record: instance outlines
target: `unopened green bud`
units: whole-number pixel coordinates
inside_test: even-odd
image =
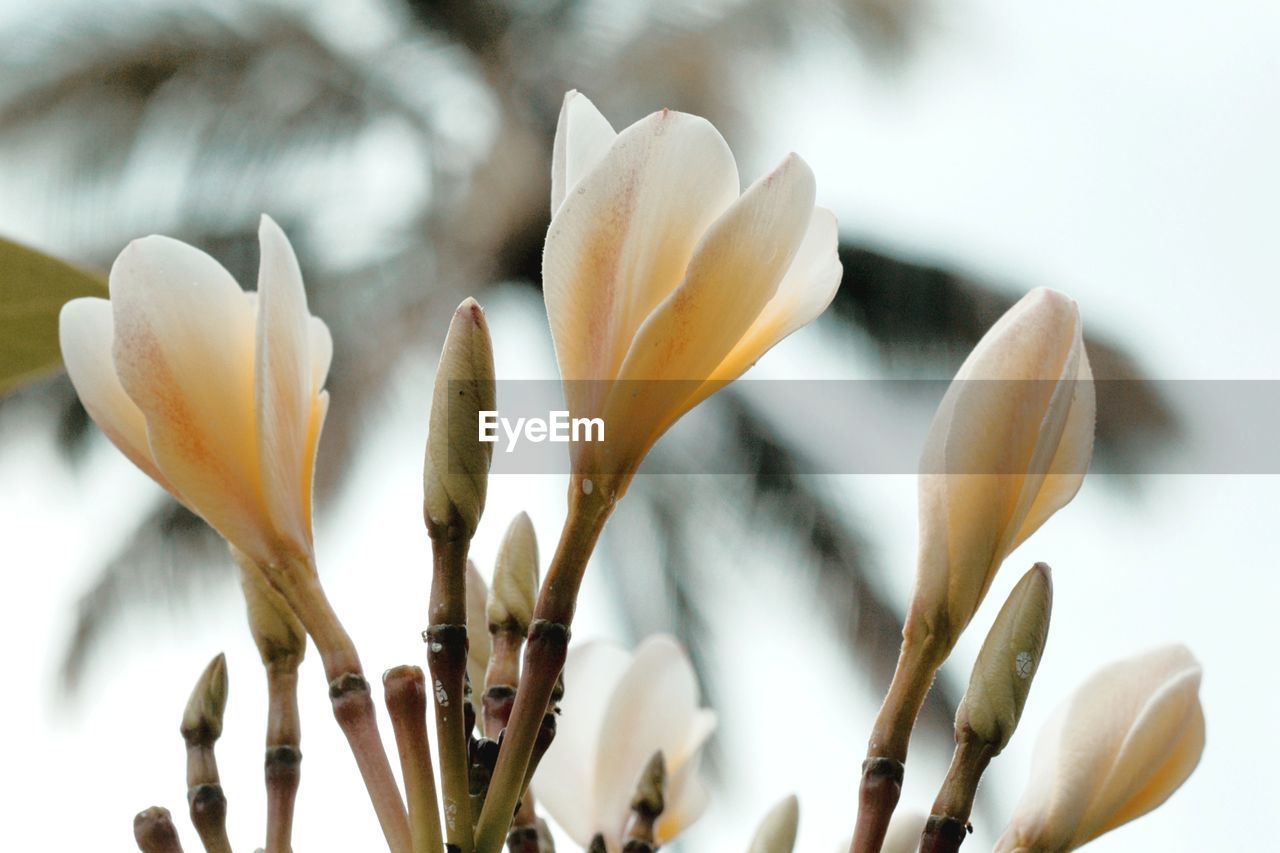
[[[495,372],[492,346],[483,310],[473,298],[466,298],[455,312],[443,348],[435,380],[424,469],[424,514],[430,535],[452,537],[474,534],[484,507],[493,444],[479,441],[479,412],[496,410]]]
[[[507,626],[521,634],[526,633],[532,620],[539,580],[538,552],[536,537],[532,523],[527,513],[521,512],[511,521],[498,553],[493,579],[493,586],[488,598],[487,615],[490,631]]]
[[[958,710],[956,720],[956,737],[974,736],[991,748],[993,756],[1005,747],[1015,731],[1035,673],[1039,666],[1049,627],[1052,604],[1051,571],[1045,563],[1038,563],[1021,578],[998,614],[977,658],[967,691]]]
[[[780,801],[769,811],[761,822],[751,843],[748,853],[791,853],[794,847],[798,825],[799,811],[797,797],[793,794]]]
[[[208,664],[193,689],[184,712],[180,731],[186,743],[204,746],[211,746],[221,735],[228,693],[228,679],[224,654],[219,654]]]

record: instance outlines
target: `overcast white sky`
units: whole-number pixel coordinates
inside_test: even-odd
[[[836,209],[846,231],[999,280],[1053,286],[1077,298],[1087,325],[1125,343],[1153,375],[1166,378],[1278,378],[1276,336],[1280,152],[1280,8],[1270,3],[1099,2],[1040,4],[956,0],[935,16],[918,61],[888,85],[819,37],[802,62],[760,90],[762,147],[743,159],[746,178],[791,148],[802,153],[818,173],[820,201]],[[113,665],[95,669],[87,702],[69,711],[56,703],[54,676],[76,597],[101,555],[158,492],[103,441],[75,475],[61,464],[48,436],[0,443],[0,521],[13,580],[0,602],[0,643],[20,654],[1,713],[9,735],[0,787],[10,848],[129,850],[131,814],[154,802],[185,812],[178,719],[192,680],[209,657],[225,648],[233,678],[230,721],[219,748],[234,840],[249,850],[260,829],[261,675],[234,589],[214,590],[201,613],[136,621],[105,650]],[[1253,849],[1257,819],[1273,810],[1280,788],[1269,768],[1280,754],[1279,709],[1270,656],[1278,579],[1272,532],[1280,483],[1269,477],[1146,477],[1137,496],[1099,476],[1090,478],[1078,499],[1013,556],[949,666],[962,679],[991,617],[1022,569],[1041,559],[1055,567],[1055,619],[1047,653],[1016,739],[992,770],[984,794],[1003,817],[1021,789],[1035,732],[1060,698],[1101,663],[1163,642],[1184,641],[1203,662],[1208,743],[1202,767],[1166,807],[1088,848],[1103,851]],[[787,736],[755,739],[756,751],[731,763],[729,778],[759,780],[727,789],[689,840],[692,850],[744,848],[753,816],[791,789],[802,795],[801,851],[832,851],[852,821],[853,784],[877,698],[863,684],[831,684],[850,710],[838,725],[813,701],[826,673],[841,670],[839,650],[813,619],[808,590],[759,583],[754,567],[781,556],[757,543],[737,549],[724,571],[722,630],[748,637],[750,620],[772,602],[790,602],[798,617],[791,640],[722,661],[722,735],[730,744],[776,728]],[[396,662],[419,661],[428,562],[419,511],[424,376],[410,375],[392,400],[344,502],[320,521],[321,572],[373,675]],[[318,665],[311,660],[302,678],[305,759],[296,849],[365,849],[377,831],[328,706]],[[900,568],[887,587],[905,608],[914,562],[914,484],[911,477],[845,477],[828,483],[866,523],[883,564]],[[497,482],[475,555],[486,566],[509,516],[528,507],[547,551],[562,519],[562,484],[523,476]],[[552,376],[545,326],[513,296],[490,303],[500,374]],[[819,324],[779,349],[759,369],[767,377],[868,375],[855,348]],[[913,755],[904,804],[927,808],[941,775],[941,756]],[[613,633],[598,577],[590,576],[575,638]],[[982,826],[966,848],[988,849],[998,827]],[[788,686],[798,660],[805,663],[803,690]],[[818,751],[798,741],[804,713]],[[0,206],[0,232],[18,214]]]

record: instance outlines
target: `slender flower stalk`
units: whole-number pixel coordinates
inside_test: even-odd
[[[409,822],[377,730],[373,706],[356,651],[321,589],[316,571],[312,521],[312,487],[317,447],[329,400],[323,388],[332,354],[332,341],[323,322],[310,315],[297,259],[283,231],[265,215],[260,224],[261,260],[257,295],[245,293],[221,265],[204,253],[178,241],[156,235],[132,242],[118,257],[109,276],[110,300],[87,298],[69,301],[60,312],[60,337],[66,368],[86,410],[127,457],[222,535],[280,595],[313,638],[322,657],[336,717],[347,738],[392,851],[409,850]]]
[[[295,802],[301,772],[300,725],[297,690],[298,670],[306,650],[305,629],[280,595],[266,583],[263,575],[242,552],[232,547],[231,552],[239,567],[249,625],[266,674],[268,694],[267,728],[265,742],[264,773],[267,795],[266,853],[290,853]]]
[[[997,853],[1034,853],[1038,851],[1071,851],[1157,808],[1171,797],[1197,766],[1205,745],[1205,721],[1198,694],[1202,668],[1185,646],[1166,646],[1108,665],[1087,680],[1049,719],[1036,744],[1029,783],[1006,829],[994,848]]]
[[[484,507],[492,445],[478,441],[478,412],[496,409],[492,344],[481,307],[470,297],[457,308],[447,334],[435,380],[424,469],[424,517],[433,552],[433,570],[429,609],[430,625],[426,634],[435,703],[446,833],[449,844],[462,853],[473,851],[473,826],[469,777],[469,736],[465,692],[468,657],[467,624],[467,553]]]
[[[141,853],[182,853],[183,849],[169,811],[161,807],[151,807],[136,815],[133,824],[135,840]]]
[[[383,677],[385,701],[392,723],[398,748],[408,802],[409,817],[414,853],[439,853],[444,847],[438,808],[436,786],[426,725],[426,681],[422,670],[415,666],[400,666],[387,671]]]
[[[206,667],[192,692],[179,727],[187,748],[187,780],[190,817],[206,851],[210,853],[230,853],[231,848],[226,829],[227,801],[220,782],[214,747],[222,732],[228,689],[225,655],[219,654]]]
[[[1092,455],[1095,399],[1078,309],[1068,297],[1043,288],[1031,292],[1001,317],[965,360],[938,408],[922,454],[920,479],[920,549],[915,592],[907,614],[898,664],[869,740],[859,797],[859,814],[850,853],[874,853],[879,850],[902,785],[910,733],[936,673],[976,611],[1005,557],[1077,494]]]

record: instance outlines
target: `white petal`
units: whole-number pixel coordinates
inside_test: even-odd
[[[596,764],[595,783],[597,819],[602,830],[621,832],[629,813],[629,807],[639,776],[654,753],[660,749],[666,756],[683,755],[686,737],[698,708],[698,687],[692,667],[680,645],[669,636],[657,635],[648,638],[638,647],[630,666],[615,691],[605,718]]]
[[[1030,781],[997,848],[1072,849],[1160,804],[1178,788],[1195,766],[1203,746],[1203,720],[1198,701],[1199,665],[1183,646],[1169,646],[1111,664],[1096,673],[1057,709],[1036,743]]]
[[[579,845],[586,847],[596,830],[594,802],[596,756],[609,703],[615,689],[627,670],[632,658],[624,650],[607,643],[587,643],[571,647],[564,670],[566,694],[562,702],[556,735],[536,771],[532,785],[538,801]]]
[[[264,494],[276,531],[303,554],[311,552],[308,519],[302,515],[312,483],[303,481],[303,471],[308,467],[305,455],[313,400],[313,349],[309,340],[310,318],[301,274],[295,254],[285,234],[269,216],[262,215],[259,228],[261,255],[258,284],[258,308],[256,346],[256,400],[259,446]]]
[[[1080,351],[1079,369],[1071,388],[1072,399],[1056,452],[1036,495],[1009,550],[1015,548],[1039,528],[1052,515],[1072,500],[1080,488],[1092,458],[1095,432],[1096,408],[1095,384],[1087,356],[1082,344]]]
[[[551,210],[553,217],[559,209],[567,193],[601,161],[617,136],[612,126],[588,98],[574,89],[565,94],[556,129],[553,151]]]
[[[309,320],[309,329],[308,334],[311,350],[311,391],[313,395],[318,395],[325,385],[333,354],[333,342],[331,334],[326,324],[319,317],[312,316]]]
[[[812,216],[815,188],[812,170],[798,157],[790,154],[775,171],[756,182],[712,225],[692,258],[685,280],[658,306],[640,328],[619,373],[620,384],[611,392],[604,414],[605,423],[623,425],[627,436],[634,436],[634,454],[643,454],[657,437],[694,404],[697,391],[741,341],[776,294],[779,285],[800,248]],[[619,444],[617,427],[610,445],[625,454],[628,448]]]
[[[117,258],[109,277],[115,336],[113,356],[121,384],[146,418],[149,444],[158,467],[199,514],[233,544],[260,562],[270,562],[270,538],[258,464],[254,391],[254,305],[225,270],[205,253],[170,238],[154,236],[132,242]]]
[[[823,313],[833,300],[841,282],[842,268],[838,254],[838,227],[834,213],[823,208],[815,208],[804,238],[793,261],[773,297],[747,332],[711,375],[711,379],[695,394],[694,405],[709,396],[728,382],[739,377],[773,347],[794,332],[812,322]]]
[[[158,483],[182,500],[155,463],[148,444],[145,417],[126,393],[117,375],[112,357],[112,347],[114,335],[111,305],[106,299],[85,297],[71,300],[61,308],[59,326],[62,355],[69,376],[85,409],[103,431],[128,459]]]
[[[1199,713],[1198,691],[1201,678],[1200,666],[1190,665],[1160,685],[1132,718],[1123,742],[1114,755],[1111,773],[1100,784],[1095,780],[1096,792],[1090,809],[1076,835],[1078,844],[1082,844],[1109,829],[1140,816],[1165,801],[1182,783],[1198,761],[1199,753],[1191,754],[1189,767],[1182,759],[1176,764],[1186,772],[1166,774],[1170,756],[1184,739],[1182,735],[1191,725],[1201,741],[1203,736],[1203,720]],[[1135,798],[1140,798],[1139,808],[1135,808]]]
[[[738,195],[738,176],[733,158],[721,135],[705,119],[665,110],[650,116],[623,131],[597,166],[582,178],[554,216],[547,236],[543,259],[544,295],[569,409],[577,416],[598,415],[604,383],[577,380],[614,380],[638,327],[684,277],[689,261],[704,232]]]

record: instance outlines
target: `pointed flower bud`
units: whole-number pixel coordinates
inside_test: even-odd
[[[831,301],[841,278],[835,215],[814,205],[816,180],[801,158],[791,153],[776,168],[742,192],[736,162],[722,136],[703,118],[669,110],[659,110],[618,133],[583,94],[567,93],[556,132],[552,173],[552,217],[543,254],[543,289],[570,416],[603,421],[605,441],[575,442],[571,450],[573,475],[611,501],[621,495],[652,444],[686,412],[744,372],[778,342],[820,315]]]
[[[539,580],[538,552],[536,537],[531,520],[527,514],[522,512],[511,521],[498,553],[493,579],[493,586],[488,599],[487,611],[490,630],[506,626],[520,634],[526,633],[532,620]]]
[[[1071,851],[1161,805],[1183,784],[1199,762],[1205,742],[1205,722],[1198,694],[1202,668],[1184,646],[1166,646],[1111,664],[1092,676],[1054,713],[1040,735],[1033,757],[1029,784],[996,848],[996,853],[1028,853],[1042,850]]]
[[[493,444],[479,441],[479,411],[496,410],[495,372],[492,346],[483,309],[469,296],[456,310],[447,333],[435,379],[424,468],[424,515],[432,536],[443,535],[456,525],[462,529],[453,532],[470,537],[474,534],[484,507]]]
[[[467,561],[466,592],[467,622],[466,629],[468,644],[467,675],[471,686],[473,706],[479,719],[483,717],[482,696],[485,689],[485,675],[491,653],[492,640],[488,630],[486,615],[486,605],[489,595],[487,585],[472,560]]]
[[[996,322],[964,362],[937,410],[922,457],[920,483],[920,549],[916,589],[905,634],[931,637],[948,651],[976,612],[1004,558],[1076,494],[1092,456],[1096,400],[1077,305],[1063,294],[1041,288],[1029,293]]]
[[[1016,585],[998,615],[978,655],[967,690],[956,715],[956,739],[972,736],[989,746],[991,755],[997,754],[1007,745],[1017,726],[1034,675],[1038,669],[1048,633],[1052,603],[1052,586],[1050,569],[1045,563],[1037,563]]]
[[[332,354],[332,341],[325,324],[310,314],[297,260],[286,236],[271,218],[263,216],[259,228],[261,256],[257,294],[246,293],[217,261],[193,247],[165,237],[151,236],[130,243],[113,263],[109,278],[110,300],[84,298],[68,301],[60,314],[60,340],[67,371],[87,412],[126,457],[260,565],[276,564],[285,555],[309,561],[313,554],[312,489],[316,451],[329,397],[323,389]]]
[[[228,682],[225,655],[220,653],[208,664],[193,689],[185,709],[180,729],[182,736],[187,743],[208,746],[212,745],[221,735],[228,693]]]
[[[749,847],[748,853],[792,853],[797,834],[799,815],[798,799],[793,793],[774,805],[761,822]]]

